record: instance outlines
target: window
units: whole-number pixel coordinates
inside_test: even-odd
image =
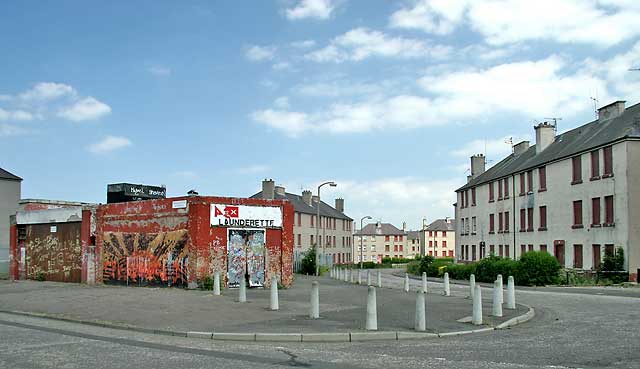
[[[508,212],[504,212],[504,232],[509,232],[509,227],[510,221],[509,216],[509,212],[507,211]]]
[[[314,227],[314,223],[315,217],[316,216],[312,215],[310,217],[310,227],[314,228],[312,227]]]
[[[467,190],[466,189],[464,193],[465,197],[465,206],[468,207],[469,205],[469,191]]]
[[[540,226],[538,229],[539,231],[543,231],[547,230],[547,207],[545,206],[540,206],[539,209]]]
[[[447,242],[448,241],[444,240],[442,242],[442,247],[445,248],[447,247]]]
[[[390,250],[390,245],[385,245],[385,252],[389,252]]]
[[[583,249],[582,245],[574,245],[574,260],[573,267],[579,269],[583,268]]]
[[[476,245],[472,245],[472,261],[475,261],[476,259]]]
[[[595,150],[590,153],[591,162],[591,180],[595,180],[600,179],[599,166],[599,150]]]
[[[554,248],[554,255],[560,264],[561,266],[565,266],[564,245],[564,241],[560,242],[555,243]]]
[[[503,184],[502,180],[500,180],[496,181],[498,182],[498,200],[501,200],[502,198],[502,182]]]
[[[526,231],[526,210],[524,209],[520,209],[520,232],[522,232]]]
[[[399,247],[399,251],[402,252],[403,252],[403,245],[400,245]]]
[[[593,259],[592,264],[592,268],[593,270],[597,270],[599,268],[601,259],[601,253],[600,246],[599,244],[595,244],[593,245],[592,246],[592,257]]]
[[[604,148],[603,147],[604,164],[603,177],[608,177],[613,176],[613,172],[612,153],[612,146],[608,146]]]
[[[528,247],[528,251],[531,252],[529,251],[534,251],[534,247],[533,244],[529,244]]]
[[[525,244],[521,244],[520,248],[520,252],[521,256],[525,254],[526,252],[526,246]]]
[[[465,252],[466,258],[464,259],[469,260],[469,245],[466,245],[465,248]]]
[[[433,255],[437,257],[438,255],[438,251],[436,251],[438,250],[434,251],[435,255]]]
[[[499,256],[502,257],[503,255],[503,245],[499,245]]]
[[[489,217],[489,233],[494,233],[494,214],[490,214]]]
[[[437,241],[438,243],[437,239],[435,242],[434,240],[434,247],[437,248],[438,246]]]
[[[509,249],[509,245],[504,245],[505,251],[505,257],[507,257],[508,258],[510,254]]]
[[[398,252],[398,245],[394,245],[394,252]]]
[[[534,230],[533,225],[534,209],[532,208],[528,208],[527,211],[527,220],[528,224],[527,231],[530,232]]]
[[[460,206],[461,208],[465,208],[464,199],[464,192],[460,192],[460,199],[459,201],[461,205]]]
[[[401,241],[402,243],[403,239],[403,235],[400,235],[399,237],[399,241]]]
[[[509,185],[508,178],[505,178],[504,181],[504,199],[509,198]]]
[[[491,182],[489,184],[489,202],[493,202],[494,200],[494,184],[495,183]]]
[[[301,234],[298,234],[297,237],[297,242],[299,247],[301,247]]]
[[[525,175],[524,173],[520,173],[519,177],[520,179],[520,190],[519,195],[523,196],[525,193]]]
[[[476,234],[477,231],[476,224],[477,226],[476,221],[476,217],[472,217],[472,234]]]
[[[475,187],[471,189],[472,198],[471,202],[471,206],[476,206],[476,189]]]
[[[545,244],[541,244],[540,247],[540,251],[548,252],[547,251],[547,245]]]
[[[442,232],[442,237],[446,237],[446,231],[442,231],[441,234]]]
[[[600,215],[601,209],[600,199],[601,198],[597,197],[596,198],[592,198],[592,221],[591,226],[600,226],[601,220],[601,213]]]
[[[491,255],[495,255],[495,244],[494,246],[493,244],[489,246],[489,254]]]
[[[613,256],[614,254],[614,245],[612,244],[605,244],[605,255]]]
[[[396,235],[394,235],[394,242],[397,242],[398,240],[398,236]]]
[[[546,191],[546,167],[541,167],[538,169],[539,175],[539,192]]]
[[[614,209],[613,196],[605,196],[605,224],[606,226],[610,226],[614,225]]]
[[[532,170],[528,170],[530,171],[527,171],[527,191],[528,193],[532,193],[533,191],[533,174]]]
[[[499,213],[498,214],[498,231],[500,234],[503,230],[503,213],[501,212]]]
[[[582,214],[582,200],[578,200],[573,202],[573,228],[581,228],[583,227]]]
[[[390,241],[390,236],[388,235],[385,236],[385,241],[388,241],[386,242]]]
[[[429,247],[432,248],[433,246],[433,241],[429,241]]]
[[[310,245],[313,246],[314,244],[314,236],[312,235],[310,235]]]
[[[577,184],[582,183],[581,162],[581,156],[576,156],[572,158],[572,184]]]

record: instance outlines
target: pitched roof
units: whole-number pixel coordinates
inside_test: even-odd
[[[455,231],[455,223],[453,219],[449,218],[445,219],[437,219],[428,225],[425,229],[425,230],[432,231]]]
[[[389,223],[371,223],[366,225],[363,229],[354,233],[356,235],[405,235],[406,233],[405,231],[401,230]],[[380,225],[380,227],[377,226]]]
[[[555,140],[543,151],[536,155],[536,149],[535,145],[530,146],[526,151],[518,155],[511,154],[490,168],[485,172],[467,183],[456,191],[464,190],[479,185],[541,166],[547,163],[570,157],[583,152],[587,152],[595,148],[628,138],[640,138],[640,104],[636,104],[625,109],[621,115],[615,118],[602,121],[596,120],[556,136]]]
[[[419,231],[415,231],[411,230],[406,232],[407,236],[407,237],[409,240],[418,239],[420,238],[420,233]]]
[[[0,179],[22,181],[22,178],[19,177],[1,168],[0,169]]]
[[[301,195],[294,194],[285,192],[284,196],[275,192],[274,199],[281,200],[287,200],[292,203],[296,212],[314,215],[317,215],[317,203],[312,203],[312,206],[307,205],[303,200]],[[326,217],[341,219],[352,221],[353,219],[322,201],[321,200],[320,211],[320,215]],[[262,191],[261,191],[251,196],[251,198],[262,198]]]

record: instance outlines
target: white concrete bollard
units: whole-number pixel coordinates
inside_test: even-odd
[[[370,286],[371,284],[371,275],[370,270],[367,270],[367,286]]]
[[[220,287],[220,274],[217,270],[214,274],[214,278],[213,293],[215,295],[219,295],[221,294]]]
[[[502,309],[502,304],[500,301],[500,294],[501,294],[499,281],[497,279],[494,283],[493,295],[492,308],[492,316],[498,317],[502,317],[503,316]]]
[[[330,269],[330,278],[333,279],[334,274],[334,270],[332,266]]]
[[[238,302],[245,302],[247,301],[246,294],[246,282],[243,277],[243,279],[240,281],[239,288]]]
[[[361,273],[362,275],[361,271],[362,272],[359,268],[357,278],[357,284],[361,285],[362,283],[362,278]]]
[[[313,281],[312,284],[310,303],[311,307],[310,308],[310,318],[313,319],[318,319],[319,317],[319,284],[317,281]]]
[[[354,270],[350,270],[350,283],[355,283],[356,273],[356,271]]]
[[[509,309],[516,309],[515,290],[514,279],[513,275],[508,277],[507,290],[507,299],[506,308]]]
[[[410,287],[409,286],[409,278],[407,273],[405,273],[404,286],[404,292],[409,292]]]
[[[416,300],[416,307],[415,316],[414,329],[417,331],[426,331],[426,322],[425,299],[425,294],[422,290],[418,290]]]
[[[377,315],[376,294],[376,290],[374,286],[369,286],[368,289],[367,303],[366,320],[366,330],[377,330]]]
[[[449,276],[448,272],[445,272],[444,277],[444,295],[446,296],[450,296],[450,291]]]
[[[423,272],[422,275],[422,291],[426,294],[428,292],[427,285],[427,277],[426,272]]]
[[[377,286],[378,288],[382,288],[382,284],[381,273],[380,271],[377,271]]]
[[[277,282],[278,276],[276,275],[271,278],[270,305],[270,310],[279,310],[278,291],[278,286]]]
[[[469,282],[470,290],[470,298],[473,299],[473,295],[475,291],[475,285],[476,287],[475,279],[475,275],[471,273]]]
[[[475,290],[473,296],[473,305],[472,320],[472,324],[477,325],[482,325],[482,302],[481,289],[479,285],[476,285]]]
[[[502,304],[504,303],[503,284],[503,278],[501,274],[497,275],[497,280],[499,287],[499,300],[500,304]]]

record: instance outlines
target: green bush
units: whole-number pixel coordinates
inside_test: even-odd
[[[306,251],[303,258],[301,263],[299,274],[315,275],[316,263],[316,254],[315,249],[316,248],[312,247]]]
[[[618,247],[614,254],[606,254],[600,266],[599,271],[603,279],[612,281],[610,283],[620,283],[628,281],[628,273],[624,273],[624,251],[622,247]]]
[[[202,289],[207,290],[213,290],[214,283],[214,279],[211,276],[207,276],[204,280],[202,284]]]
[[[46,279],[46,275],[43,271],[39,271],[36,273],[35,280],[40,281],[45,281]]]
[[[518,261],[507,258],[500,257],[492,255],[476,263],[475,264],[475,277],[476,281],[481,282],[493,283],[499,274],[502,275],[505,279],[510,275],[515,276],[518,269]]]
[[[399,258],[393,257],[383,257],[382,260],[382,264],[399,264],[408,263],[412,261],[412,259]]]
[[[476,263],[464,264],[452,264],[448,265],[446,270],[449,274],[450,278],[460,280],[468,280],[471,274],[475,274],[476,268]]]
[[[514,276],[519,285],[533,285],[538,286],[552,284],[557,284],[559,281],[559,273],[561,269],[561,266],[555,257],[548,253],[543,251],[531,251],[522,255],[518,262],[518,266]]]
[[[408,274],[417,275],[421,275],[420,269],[421,265],[421,261],[412,261],[408,263],[407,264],[406,270]]]

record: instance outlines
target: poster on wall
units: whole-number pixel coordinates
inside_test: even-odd
[[[227,264],[227,274],[229,287],[238,287],[242,281],[248,279],[249,287],[260,287],[264,285],[265,265],[265,229],[228,229]]]
[[[227,227],[267,228],[278,228],[282,227],[282,210],[280,207],[266,206],[230,205],[228,204],[212,204],[210,220],[212,226]]]

